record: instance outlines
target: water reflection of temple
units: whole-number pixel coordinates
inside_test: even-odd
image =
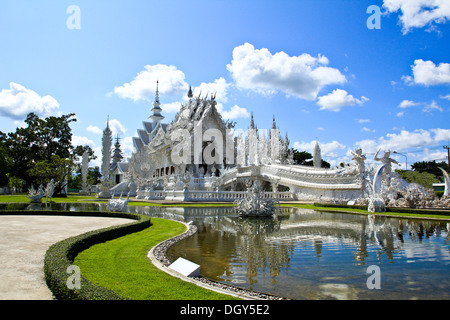
[[[287,273],[299,245],[313,247],[317,259],[338,253],[325,249],[334,244],[343,245],[352,252],[354,264],[366,264],[369,257],[378,259],[380,263],[395,263],[395,254],[410,254],[408,247],[427,238],[448,232],[448,224],[440,222],[408,219],[394,219],[386,217],[329,213],[320,213],[310,210],[285,209],[291,211],[276,219],[245,219],[231,215],[223,208],[215,208],[211,210],[221,215],[212,215],[189,208],[185,208],[184,218],[195,222],[199,229],[197,235],[180,243],[171,254],[184,256],[188,258],[200,259],[196,263],[207,266],[201,271],[205,276],[218,280],[237,282],[251,288],[262,276],[269,277],[272,284],[276,284],[281,273]],[[447,255],[450,259],[449,250],[447,244]]]

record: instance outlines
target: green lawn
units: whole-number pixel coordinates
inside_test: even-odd
[[[450,216],[448,215],[436,214],[432,214],[431,211],[424,213],[414,213],[412,208],[410,211],[412,212],[379,212],[373,213],[366,210],[351,208],[328,207],[324,207],[316,206],[312,204],[294,204],[290,205],[286,204],[285,206],[289,206],[315,210],[333,213],[334,212],[338,213],[363,214],[379,215],[396,217],[415,218],[420,218],[425,219],[430,218],[444,220],[450,220]]]
[[[79,254],[73,264],[80,267],[81,274],[94,283],[110,289],[119,294],[137,300],[226,300],[235,299],[234,297],[207,290],[169,275],[155,267],[147,257],[148,251],[155,245],[164,240],[180,234],[186,230],[185,225],[177,222],[156,218],[152,218],[152,226],[143,231],[131,234],[108,242],[95,245]]]
[[[15,195],[0,195],[0,203],[28,203],[31,201],[27,198],[27,194],[17,194]],[[53,203],[54,202],[60,203],[77,202],[83,200],[91,200],[96,198],[93,196],[86,196],[70,195],[67,197],[62,197],[60,198],[56,197],[52,198]],[[43,203],[45,203],[45,198],[43,198]]]

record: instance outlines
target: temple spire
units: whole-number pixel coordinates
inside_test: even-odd
[[[157,80],[156,92],[155,97],[155,103],[158,103],[159,105],[159,87],[158,89],[159,85],[159,80]]]
[[[153,105],[153,108],[150,110],[154,113],[148,118],[152,119],[156,126],[157,121],[158,122],[159,122],[164,119],[164,116],[161,115],[162,110],[160,106],[161,105],[159,99],[159,90],[158,85],[159,87],[159,81],[157,81],[156,91],[155,98]]]
[[[250,129],[254,129],[255,127],[253,115],[253,112],[251,112],[251,118],[250,125]]]

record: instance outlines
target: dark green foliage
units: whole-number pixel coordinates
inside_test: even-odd
[[[294,164],[301,165],[309,166],[313,166],[313,157],[310,152],[302,151],[301,152],[295,149],[292,149],[293,154],[293,158]],[[330,168],[331,166],[328,162],[322,159],[321,166],[323,168]]]
[[[437,210],[433,209],[416,209],[408,208],[390,207],[386,207],[386,212],[402,213],[406,214],[410,213],[414,214],[433,215],[443,215],[445,216],[450,215],[450,210],[441,209]],[[356,209],[367,210],[367,206],[357,205],[352,205],[325,203],[314,203],[314,206],[318,207],[341,208],[349,208]]]
[[[439,181],[436,176],[430,173],[423,171],[425,172],[412,171],[400,170],[396,170],[396,171],[403,179],[409,183],[416,183],[428,188],[432,189],[432,184],[434,183],[438,183]]]
[[[88,168],[87,179],[87,185],[95,185],[100,183],[101,175],[99,168],[100,167],[90,167]],[[69,189],[73,189],[77,190],[81,189],[82,185],[81,167],[76,171],[76,175],[69,177]]]
[[[411,167],[414,171],[422,173],[425,172],[433,175],[437,177],[441,177],[442,175],[442,171],[438,168],[442,168],[448,172],[449,167],[448,167],[447,163],[444,162],[436,163],[436,161],[423,161],[421,162],[417,162],[411,165]]]
[[[35,187],[40,184],[46,185],[53,178],[58,184],[55,189],[55,196],[65,187],[63,183],[66,179],[66,176],[71,173],[76,157],[81,155],[84,150],[87,148],[92,160],[93,154],[89,147],[76,147],[72,146],[72,135],[70,124],[76,120],[73,113],[59,117],[51,116],[44,119],[39,118],[35,113],[29,113],[25,121],[26,126],[17,128],[16,131],[6,134],[0,131],[0,155],[6,163],[1,166],[6,169],[3,175],[0,170],[0,183],[7,172],[10,177],[24,181],[25,187],[28,188],[34,183]],[[49,172],[54,172],[59,171],[56,175],[60,178],[52,177],[47,177],[47,181],[43,181],[43,176],[47,176]],[[61,171],[66,173],[62,176]]]

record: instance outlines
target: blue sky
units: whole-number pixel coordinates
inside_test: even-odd
[[[160,83],[160,96],[167,123],[172,120],[190,85],[199,93],[216,92],[222,116],[237,122],[237,128],[247,129],[252,112],[259,129],[270,129],[274,114],[283,137],[287,131],[292,147],[310,152],[317,138],[321,146],[323,158],[334,165],[351,161],[350,151],[360,146],[370,159],[378,149],[396,151],[407,156],[408,164],[425,160],[446,161],[447,152],[441,146],[449,144],[450,80],[450,4],[448,0],[304,0],[266,1],[262,0],[152,1],[79,1],[40,1],[10,0],[2,2],[0,17],[0,131],[10,132],[23,123],[27,113],[32,111],[41,116],[75,113],[78,121],[72,125],[74,144],[89,144],[96,152],[98,159],[90,165],[101,163],[101,133],[109,116],[114,131],[120,136],[124,152],[128,155],[132,152],[131,139],[149,116],[157,79]],[[373,14],[366,11],[371,4],[380,7],[380,29],[369,29],[366,22]],[[395,155],[404,168],[406,156]],[[73,4],[79,12],[71,11]]]

